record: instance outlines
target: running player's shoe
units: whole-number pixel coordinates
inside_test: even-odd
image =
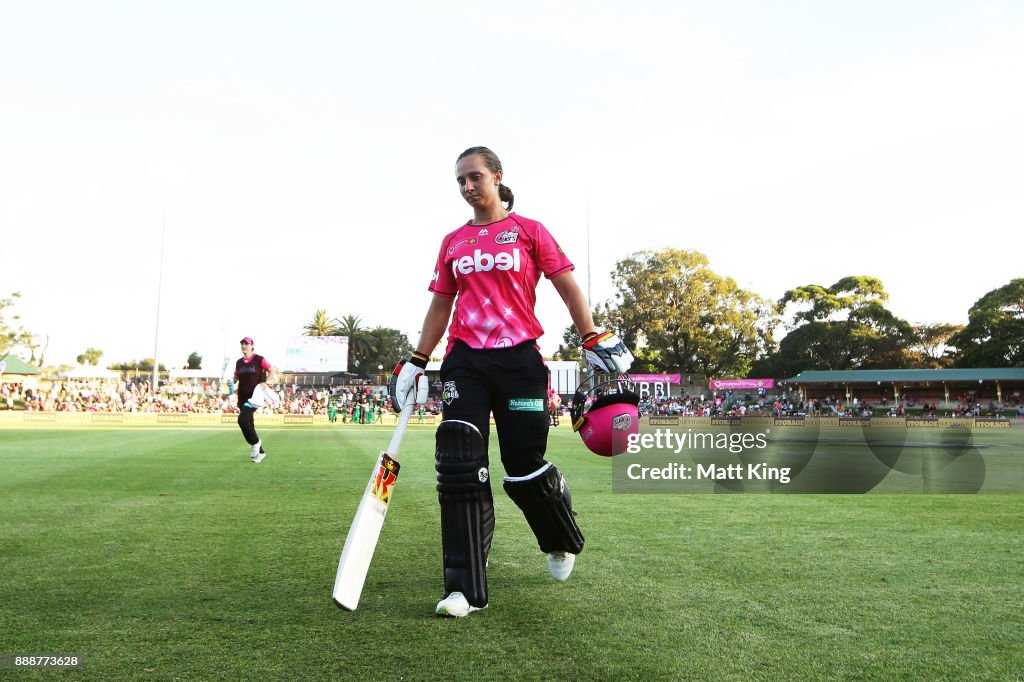
[[[549,571],[555,580],[561,582],[566,580],[571,574],[573,570],[575,561],[575,555],[567,552],[554,552],[547,554]]]

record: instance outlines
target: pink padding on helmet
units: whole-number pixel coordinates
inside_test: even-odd
[[[585,413],[579,432],[586,447],[596,454],[603,456],[613,456],[621,454],[626,451],[629,435],[639,433],[639,415],[636,397],[630,393],[609,396],[604,396]]]

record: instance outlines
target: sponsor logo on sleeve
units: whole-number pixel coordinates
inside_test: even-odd
[[[447,255],[451,256],[461,247],[468,244],[472,245],[477,243],[477,239],[475,238],[463,239],[450,246],[447,250]]]

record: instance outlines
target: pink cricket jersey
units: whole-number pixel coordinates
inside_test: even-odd
[[[447,235],[442,243],[429,291],[442,296],[457,296],[452,320],[448,331],[449,341],[446,356],[457,340],[477,349],[507,348],[541,336],[544,330],[535,316],[536,289],[541,273],[548,279],[575,268],[542,223],[511,213],[506,219],[486,225],[466,224]]]

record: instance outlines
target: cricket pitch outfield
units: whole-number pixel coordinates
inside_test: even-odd
[[[587,543],[569,582],[554,583],[524,519],[500,489],[495,491],[497,524],[489,571],[491,607],[462,620],[437,619],[432,613],[441,591],[439,525],[433,468],[433,427],[413,424],[401,452],[402,473],[357,612],[340,611],[330,601],[339,552],[373,463],[390,436],[387,428],[299,426],[261,427],[269,457],[255,466],[236,427],[0,428],[1,653],[77,653],[83,657],[82,679],[552,679],[601,680],[837,678],[1009,679],[1024,670],[1024,582],[1022,578],[1024,494],[731,495],[614,493],[612,461],[591,455],[568,429],[552,431],[548,455],[566,475]],[[1014,471],[1020,471],[1023,429],[976,435]]]

